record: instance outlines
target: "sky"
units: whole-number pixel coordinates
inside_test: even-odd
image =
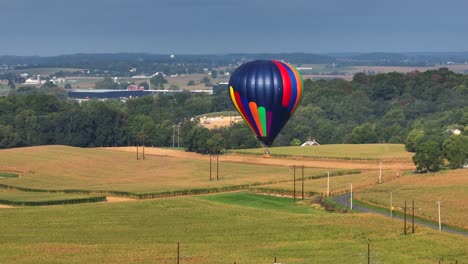
[[[33,55],[48,56],[64,54],[86,53],[142,52],[160,54],[203,54],[300,52],[313,53],[360,52],[425,52],[468,51],[468,0],[261,0],[0,0],[0,55]]]

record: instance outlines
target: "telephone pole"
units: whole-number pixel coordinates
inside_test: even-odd
[[[438,217],[439,227],[439,231],[441,231],[441,212],[440,205],[440,201],[437,201],[438,205]]]
[[[295,204],[296,201],[296,176],[295,178],[296,174],[296,167],[297,166],[293,165],[293,185],[294,183],[293,192],[293,200]]]
[[[304,165],[302,165],[302,200],[304,200]]]
[[[330,195],[330,191],[329,187],[330,181],[330,173],[328,170],[327,175],[327,197],[331,196]]]
[[[390,215],[392,219],[393,217],[393,204],[392,197],[393,199],[392,195],[392,191],[390,191]]]
[[[380,162],[379,178],[379,184],[381,184],[382,180],[382,162]]]
[[[351,192],[350,201],[350,210],[353,210],[353,191],[352,182],[350,185]]]
[[[416,232],[415,231],[414,220],[414,199],[412,202],[412,233]]]
[[[406,222],[407,219],[406,214],[407,207],[406,206],[406,201],[405,199],[404,208],[404,235],[408,234],[407,233]]]

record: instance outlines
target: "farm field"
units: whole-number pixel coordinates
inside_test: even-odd
[[[441,202],[441,222],[454,226],[468,229],[468,169],[457,169],[459,170],[444,171],[436,173],[432,173],[415,175],[406,175],[395,180],[381,185],[376,185],[355,194],[356,198],[385,207],[390,208],[390,190],[392,193],[393,205],[396,211],[403,212],[404,202],[406,199],[408,208],[414,199],[415,203],[415,214],[434,221],[438,221],[438,210],[437,201]]]
[[[331,195],[343,192],[346,192],[350,190],[350,184],[353,183],[353,190],[357,190],[369,187],[378,184],[379,175],[379,171],[365,171],[365,172],[357,174],[330,176],[330,191]],[[327,188],[327,177],[323,178],[304,180],[304,192],[313,192],[326,194]],[[293,182],[283,182],[281,183],[269,184],[259,186],[265,188],[283,190],[294,190]],[[300,196],[302,189],[302,183],[299,179],[301,173],[300,168],[296,172],[297,177],[296,186],[296,196]],[[395,178],[397,172],[393,171],[382,171],[382,181]],[[307,171],[305,168],[305,175]]]
[[[76,194],[58,193],[34,192],[11,191],[7,191],[0,189],[0,200],[5,200],[17,202],[31,202],[29,201],[35,202],[48,201],[55,200],[53,201],[59,200],[78,199],[83,198],[94,197],[91,195]]]
[[[198,188],[210,188],[246,184],[274,182],[282,180],[290,180],[291,168],[283,166],[270,166],[224,162],[220,162],[219,175],[219,181],[209,181],[209,163],[208,156],[200,155],[202,159],[181,158],[166,156],[147,156],[146,160],[136,160],[135,154],[126,152],[110,151],[102,149],[87,149],[62,146],[42,146],[36,147],[0,150],[0,171],[16,170],[23,171],[18,178],[8,178],[0,179],[1,184],[30,188],[54,190],[73,189],[116,191],[123,191],[140,193],[179,190]],[[212,177],[216,180],[216,160],[212,159]],[[309,169],[310,175],[326,173],[321,169]]]
[[[18,73],[27,73],[30,75],[38,75],[36,74],[43,75],[50,75],[56,73],[60,71],[69,72],[74,72],[79,71],[82,69],[74,68],[28,68],[26,69],[21,69],[13,70],[9,70],[9,72]]]
[[[403,144],[331,144],[329,145],[325,145],[305,147],[274,147],[270,148],[271,155],[296,157],[319,158],[341,159],[352,160],[394,160],[410,160],[413,154],[406,151]],[[248,149],[232,150],[228,152],[230,153],[262,155],[264,153],[257,148],[255,149]]]
[[[6,227],[2,231],[0,243],[0,263],[129,263],[177,263],[177,242],[180,242],[180,263],[268,263],[272,263],[276,255],[280,263],[365,263],[367,259],[367,238],[371,241],[371,262],[376,263],[435,263],[439,260],[443,263],[468,262],[467,237],[439,232],[421,227],[416,234],[405,236],[401,234],[400,222],[379,216],[367,214],[344,214],[330,213],[303,205],[293,205],[291,199],[278,197],[266,197],[243,192],[199,197],[187,197],[124,203],[106,203],[34,208],[13,208],[1,209],[0,225]]]

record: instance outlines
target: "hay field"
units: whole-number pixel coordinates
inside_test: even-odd
[[[60,193],[31,192],[9,191],[0,189],[0,200],[5,200],[19,202],[27,202],[31,201],[34,202],[64,200],[73,199],[77,199],[91,197],[95,197],[91,195],[74,194]]]
[[[396,210],[403,211],[404,201],[407,200],[407,206],[411,207],[412,200],[415,200],[415,214],[436,221],[438,220],[438,210],[437,201],[441,202],[441,219],[443,223],[468,229],[468,169],[457,169],[459,170],[441,171],[443,172],[414,175],[406,175],[398,179],[385,184],[373,186],[365,191],[357,193],[355,197],[359,199],[390,208],[390,191],[392,192],[393,200],[393,205]]]
[[[440,259],[445,263],[463,263],[468,262],[467,237],[439,232],[421,227],[416,234],[407,236],[401,234],[400,222],[379,216],[366,214],[344,214],[328,213],[320,209],[309,208],[305,205],[292,205],[291,199],[275,197],[265,197],[243,193],[234,193],[204,197],[191,197],[124,203],[85,204],[70,206],[57,206],[38,208],[3,209],[0,225],[6,227],[2,231],[0,263],[37,263],[114,263],[158,263],[163,264],[176,263],[177,242],[180,242],[180,263],[272,263],[276,254],[278,262],[291,264],[308,263],[365,263],[367,259],[367,238],[371,240],[371,262],[376,263],[436,263]]]
[[[40,146],[35,147],[0,150],[0,169],[5,171],[12,170],[23,171],[18,178],[10,178],[0,179],[0,183],[15,186],[31,188],[55,190],[72,189],[120,191],[126,191],[139,193],[199,188],[206,188],[246,184],[272,182],[290,178],[291,172],[289,167],[244,164],[221,161],[219,171],[219,181],[209,181],[209,163],[208,156],[200,155],[202,159],[192,159],[188,156],[184,158],[165,156],[153,156],[147,155],[145,160],[136,160],[136,154],[126,152],[110,151],[102,149],[87,149],[62,146]],[[213,158],[212,165],[212,177],[216,179],[216,162]],[[311,173],[322,174],[325,170],[315,169]]]
[[[412,153],[406,151],[403,144],[329,144],[331,145],[326,145],[303,147],[298,146],[296,147],[292,146],[284,147],[274,147],[270,148],[271,155],[296,157],[319,158],[341,159],[352,160],[402,160],[411,161]],[[264,153],[258,150],[260,149],[242,149],[238,150],[231,150],[230,153],[247,154],[251,154],[260,155]]]
[[[360,190],[378,184],[379,176],[379,171],[368,171],[357,174],[330,176],[330,191],[331,195],[337,194],[343,192],[349,192],[351,182],[353,185],[353,191]],[[327,177],[317,179],[304,180],[304,192],[313,192],[326,194],[327,189]],[[265,185],[259,187],[282,190],[293,190],[294,188],[293,181],[289,182],[285,182]],[[302,183],[300,179],[301,172],[299,168],[296,172],[297,177],[296,186],[296,195],[299,197],[302,189]],[[387,181],[396,177],[396,171],[382,171],[382,181]],[[305,175],[307,175],[307,169],[305,169]]]

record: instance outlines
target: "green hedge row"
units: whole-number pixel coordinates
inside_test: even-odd
[[[100,196],[98,197],[77,198],[73,199],[58,200],[36,201],[13,201],[0,199],[0,204],[8,205],[13,206],[39,206],[56,205],[75,204],[84,203],[88,203],[101,202],[106,201],[106,197],[104,196]]]
[[[291,179],[287,180],[264,182],[258,182],[250,184],[237,185],[220,187],[204,188],[188,189],[147,193],[137,193],[122,191],[90,190],[71,189],[59,190],[37,189],[13,186],[4,184],[0,184],[0,188],[20,191],[31,192],[65,193],[80,194],[95,194],[113,196],[124,197],[136,199],[147,199],[179,196],[194,195],[199,195],[233,191],[245,190],[257,186],[292,181]],[[361,173],[359,170],[342,170],[340,171],[335,171],[330,173],[330,177],[335,176]],[[324,174],[304,177],[304,179],[317,179],[327,177],[327,173]],[[301,177],[297,177],[296,180],[301,180]]]
[[[0,178],[17,178],[18,176],[17,174],[13,173],[5,172],[1,172],[0,170]]]

